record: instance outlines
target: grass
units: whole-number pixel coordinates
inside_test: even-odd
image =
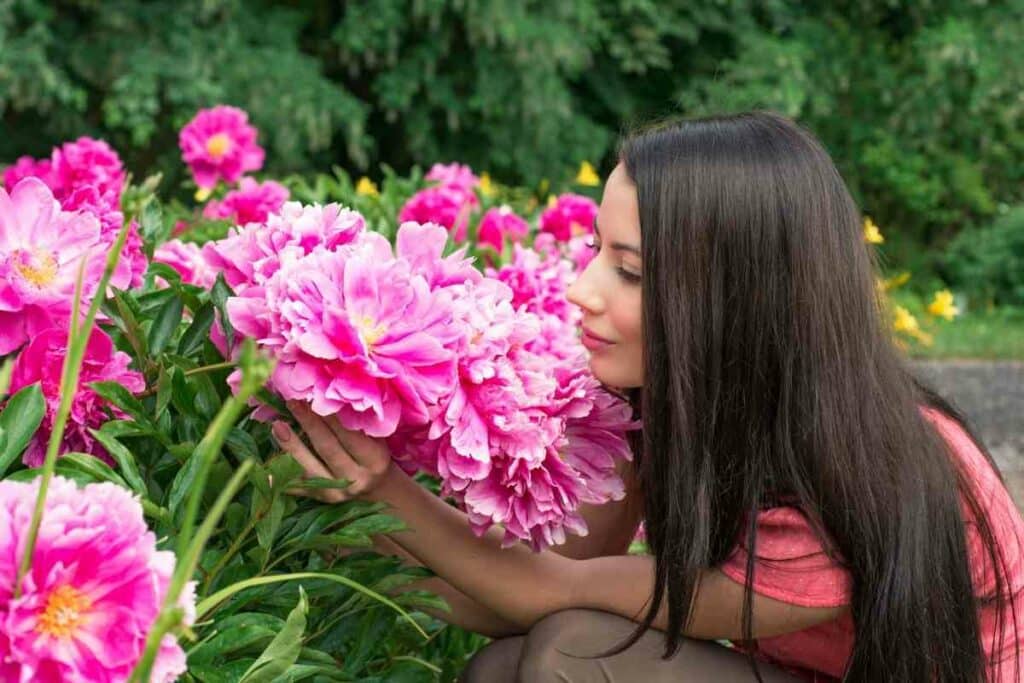
[[[1007,308],[986,312],[969,313],[959,316],[952,322],[938,324],[931,330],[935,339],[931,346],[916,345],[909,350],[910,355],[916,358],[934,360],[972,359],[993,360],[1015,360],[1024,361],[1024,309]]]

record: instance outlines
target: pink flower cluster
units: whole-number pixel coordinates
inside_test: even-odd
[[[209,218],[230,220],[238,225],[266,222],[269,216],[278,212],[289,197],[289,191],[282,184],[269,180],[261,183],[250,177],[243,177],[238,188],[227,193],[222,200],[212,200],[204,207],[203,216]]]
[[[570,193],[566,193],[559,196],[541,215],[539,225],[540,233],[551,233],[560,242],[568,242],[571,238],[593,233],[593,223],[598,211],[598,206],[593,200],[585,196]]]
[[[141,657],[147,636],[166,596],[176,560],[170,551],[157,551],[155,535],[146,527],[140,502],[124,489],[109,483],[90,484],[80,489],[73,482],[58,476],[51,481],[29,572],[25,575],[20,596],[14,596],[18,565],[26,549],[27,535],[38,490],[38,479],[30,483],[0,482],[0,681],[56,683],[63,681],[125,681]],[[186,655],[173,636],[166,636],[160,645],[151,680],[155,683],[170,683],[186,671]],[[195,619],[194,585],[190,584],[180,600],[188,625]]]
[[[220,105],[199,112],[179,133],[179,144],[184,162],[190,167],[197,187],[211,190],[221,179],[230,184],[237,182],[244,173],[259,170],[263,165],[265,152],[256,142],[258,130],[249,124],[247,112],[235,107]]]
[[[474,189],[479,186],[479,179],[468,166],[453,163],[448,165],[442,164],[434,164],[426,175],[425,180],[438,183],[413,195],[400,210],[399,222],[435,223],[444,227],[451,233],[456,241],[465,241],[471,213],[480,205]]]
[[[606,393],[586,371],[585,355],[576,337],[565,292],[573,266],[558,256],[518,249],[516,262],[484,278],[460,250],[444,257],[448,233],[442,224],[406,222],[399,227],[394,247],[376,233],[366,232],[361,218],[334,205],[303,207],[292,202],[263,226],[237,227],[228,238],[202,247],[205,263],[222,272],[237,294],[228,301],[228,312],[236,331],[253,338],[278,361],[270,384],[283,398],[306,400],[319,415],[336,415],[344,426],[388,439],[398,462],[409,471],[424,470],[441,478],[444,493],[461,502],[478,534],[495,524],[504,525],[506,543],[527,542],[536,550],[565,540],[565,532],[586,533],[578,505],[621,498],[624,493],[614,465],[630,456],[624,433],[633,427],[628,406]]]
[[[4,187],[8,193],[24,178],[37,178],[47,186],[64,211],[91,213],[100,221],[102,243],[107,251],[113,245],[124,223],[124,217],[120,209],[121,197],[126,179],[121,159],[105,141],[82,137],[53,149],[50,159],[37,160],[30,157],[22,157],[4,171]],[[147,266],[137,225],[134,221],[129,227],[129,234],[117,270],[111,280],[111,285],[120,289],[140,285]]]
[[[109,418],[107,411],[116,418],[128,417],[99,397],[88,385],[93,382],[110,381],[118,382],[130,392],[137,393],[145,389],[145,382],[141,373],[129,369],[130,356],[115,349],[112,341],[100,328],[94,328],[87,343],[78,386],[74,397],[62,447],[63,452],[73,451],[89,453],[113,465],[113,461],[102,446],[94,439],[89,430],[100,428]],[[22,459],[28,467],[41,467],[61,397],[59,392],[64,359],[67,354],[67,330],[60,328],[50,328],[32,339],[15,360],[11,380],[11,393],[39,381],[46,404],[46,411],[43,422],[30,443]]]
[[[201,248],[196,244],[174,239],[159,246],[154,252],[153,261],[171,266],[179,273],[183,282],[206,288],[212,287],[216,279],[217,271],[208,265],[202,254]]]

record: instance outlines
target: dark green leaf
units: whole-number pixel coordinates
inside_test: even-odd
[[[141,424],[152,427],[153,425],[145,406],[121,384],[115,381],[105,381],[103,382],[93,382],[88,385],[99,395],[129,415]]]
[[[156,355],[162,352],[181,322],[183,310],[183,302],[179,297],[175,296],[161,306],[154,320],[147,339],[150,353]]]
[[[207,302],[194,315],[192,322],[183,334],[178,345],[177,353],[183,356],[189,356],[200,349],[203,343],[208,337],[215,315],[214,304]]]
[[[41,423],[46,411],[45,399],[42,394],[40,382],[19,389],[7,402],[0,415],[0,429],[4,430],[3,448],[0,452],[0,477],[4,474],[9,466],[23,453]]]
[[[202,464],[202,457],[193,450],[192,454],[177,473],[171,485],[167,502],[167,507],[175,517],[191,491]]]
[[[283,675],[297,661],[302,645],[302,638],[306,627],[308,604],[305,592],[300,586],[299,591],[300,595],[298,603],[289,615],[283,628],[251,667],[243,676],[239,683],[271,683],[279,676]]]
[[[215,283],[211,290],[211,299],[218,311],[221,325],[224,331],[228,349],[232,349],[234,345],[234,337],[235,333],[227,312],[226,306],[226,302],[228,298],[234,295],[234,293],[224,280],[222,272],[218,275]]]
[[[102,430],[89,429],[91,434],[100,442],[115,461],[125,482],[136,492],[143,495],[147,494],[146,486],[141,476],[133,454],[112,435]]]
[[[76,472],[88,477],[93,481],[98,482],[106,481],[114,483],[125,488],[130,488],[122,477],[101,460],[87,453],[71,452],[60,456],[56,463],[56,472],[63,475],[72,475]]]

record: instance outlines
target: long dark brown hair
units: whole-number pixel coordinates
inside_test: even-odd
[[[831,552],[852,575],[851,613],[856,633],[846,681],[969,682],[985,681],[987,666],[979,625],[978,606],[996,603],[998,624],[1012,603],[1006,562],[970,483],[948,446],[920,411],[930,405],[958,422],[992,460],[958,411],[915,379],[883,320],[872,251],[864,242],[860,214],[830,156],[810,133],[779,114],[757,112],[661,124],[626,138],[619,155],[637,190],[642,234],[645,383],[638,398],[643,427],[636,454],[648,542],[656,563],[655,584],[648,612],[621,652],[649,628],[662,603],[667,603],[666,659],[679,649],[701,571],[725,562],[741,536],[756,549],[758,511],[784,501],[803,510]],[[961,496],[976,520],[985,555],[995,569],[995,592],[977,599],[972,588]],[[751,641],[753,552],[747,562],[743,632]]]

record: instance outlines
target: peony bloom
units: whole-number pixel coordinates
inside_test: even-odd
[[[54,149],[51,156],[53,174],[56,180],[55,195],[62,202],[80,188],[87,186],[94,187],[98,195],[109,195],[113,198],[113,206],[119,206],[121,194],[123,190],[126,177],[121,160],[117,154],[105,141],[82,137],[75,141],[65,143],[60,147]]]
[[[500,254],[503,250],[506,236],[511,242],[519,242],[526,237],[529,231],[529,224],[507,206],[489,209],[483,216],[479,225],[477,240],[478,244],[485,244],[491,246]]]
[[[217,272],[206,263],[199,246],[193,243],[184,242],[175,239],[164,243],[154,251],[153,261],[166,264],[175,269],[181,276],[184,282],[206,288],[212,287],[216,279]]]
[[[64,211],[84,211],[95,215],[100,222],[102,239],[105,251],[109,251],[113,246],[124,223],[124,216],[120,209],[120,197],[109,191],[104,194],[99,191],[97,185],[88,185],[77,188],[62,204]],[[128,233],[116,269],[111,278],[110,285],[119,289],[141,286],[148,264],[143,248],[143,242],[138,232],[138,222],[133,220],[128,229]]]
[[[36,177],[43,181],[47,186],[53,188],[57,185],[50,160],[45,159],[37,160],[30,156],[21,156],[15,163],[4,170],[3,177],[4,187],[9,193],[19,181],[26,177]]]
[[[212,189],[220,179],[230,183],[236,183],[244,173],[258,170],[263,166],[265,152],[256,142],[258,131],[248,123],[248,114],[239,108],[223,105],[202,110],[180,131],[179,144],[184,162],[191,168],[197,186],[202,189]]]
[[[228,301],[228,313],[236,330],[257,340],[263,348],[270,350],[278,361],[271,383],[284,398],[308,400],[319,415],[336,415],[346,427],[379,437],[392,435],[400,425],[424,424],[429,418],[428,409],[453,390],[457,362],[452,348],[464,334],[452,321],[452,303],[443,290],[432,291],[424,276],[413,273],[407,261],[394,257],[386,240],[374,233],[365,233],[357,243],[332,251],[320,247],[307,255],[291,251],[278,270],[259,287],[252,287]]]
[[[128,369],[132,358],[127,354],[116,350],[110,338],[100,328],[94,328],[86,347],[79,380],[63,439],[62,452],[72,451],[89,453],[113,465],[113,460],[89,432],[90,428],[97,429],[109,420],[108,411],[117,418],[126,417],[121,411],[101,398],[88,386],[91,382],[116,381],[134,394],[145,389],[145,382],[141,373]],[[12,371],[11,392],[40,381],[47,408],[43,421],[23,457],[24,463],[32,468],[43,464],[46,448],[60,401],[59,391],[64,359],[67,353],[67,330],[60,328],[50,328],[32,339],[16,358]]]
[[[0,189],[0,355],[7,354],[49,327],[66,325],[72,313],[73,295],[80,267],[84,258],[83,304],[94,296],[105,265],[107,247],[104,241],[99,220],[89,212],[63,212],[49,188],[35,177],[21,180],[10,194]]]
[[[579,309],[568,302],[566,294],[569,285],[574,278],[572,265],[556,252],[543,255],[531,249],[513,245],[513,260],[499,269],[488,269],[486,274],[507,284],[513,292],[513,303],[516,307],[525,306],[528,311],[541,315],[553,315],[573,329],[580,315]]]
[[[456,241],[460,242],[466,239],[469,216],[474,206],[479,203],[472,191],[457,185],[442,185],[427,188],[413,195],[403,206],[399,214],[399,222],[435,223],[444,227],[451,233]]]
[[[203,210],[203,217],[230,220],[239,226],[251,223],[264,223],[271,214],[278,213],[289,197],[289,191],[281,184],[270,180],[260,183],[249,176],[241,179],[239,189],[228,192],[222,200],[209,202]]]
[[[57,476],[51,481],[30,570],[25,576],[20,597],[12,596],[17,566],[25,548],[39,481],[27,483],[0,481],[0,582],[0,678],[5,681],[56,683],[63,681],[125,681],[143,653],[146,638],[165,600],[175,563],[173,552],[156,550],[156,536],[146,527],[140,502],[126,490],[110,483],[89,484],[80,489],[70,480]],[[185,654],[173,636],[166,636],[159,651],[151,680],[155,683],[169,683],[185,672]],[[181,600],[188,624],[195,617],[194,590],[190,587]]]
[[[455,186],[470,192],[480,184],[480,180],[468,165],[463,165],[456,163],[447,164],[435,163],[425,176],[425,180],[439,183],[441,185]]]
[[[564,242],[575,236],[593,233],[593,223],[598,211],[598,206],[593,200],[585,196],[567,193],[559,196],[552,205],[547,208],[540,217],[539,230],[553,234],[557,240]]]
[[[329,250],[354,242],[365,230],[365,220],[361,214],[336,204],[304,206],[297,202],[286,202],[279,213],[268,216],[266,225],[251,224],[233,229],[227,238],[204,245],[202,249],[203,257],[213,270],[223,272],[227,284],[240,294],[243,287],[264,282],[280,268],[283,254],[305,255],[319,247]]]

